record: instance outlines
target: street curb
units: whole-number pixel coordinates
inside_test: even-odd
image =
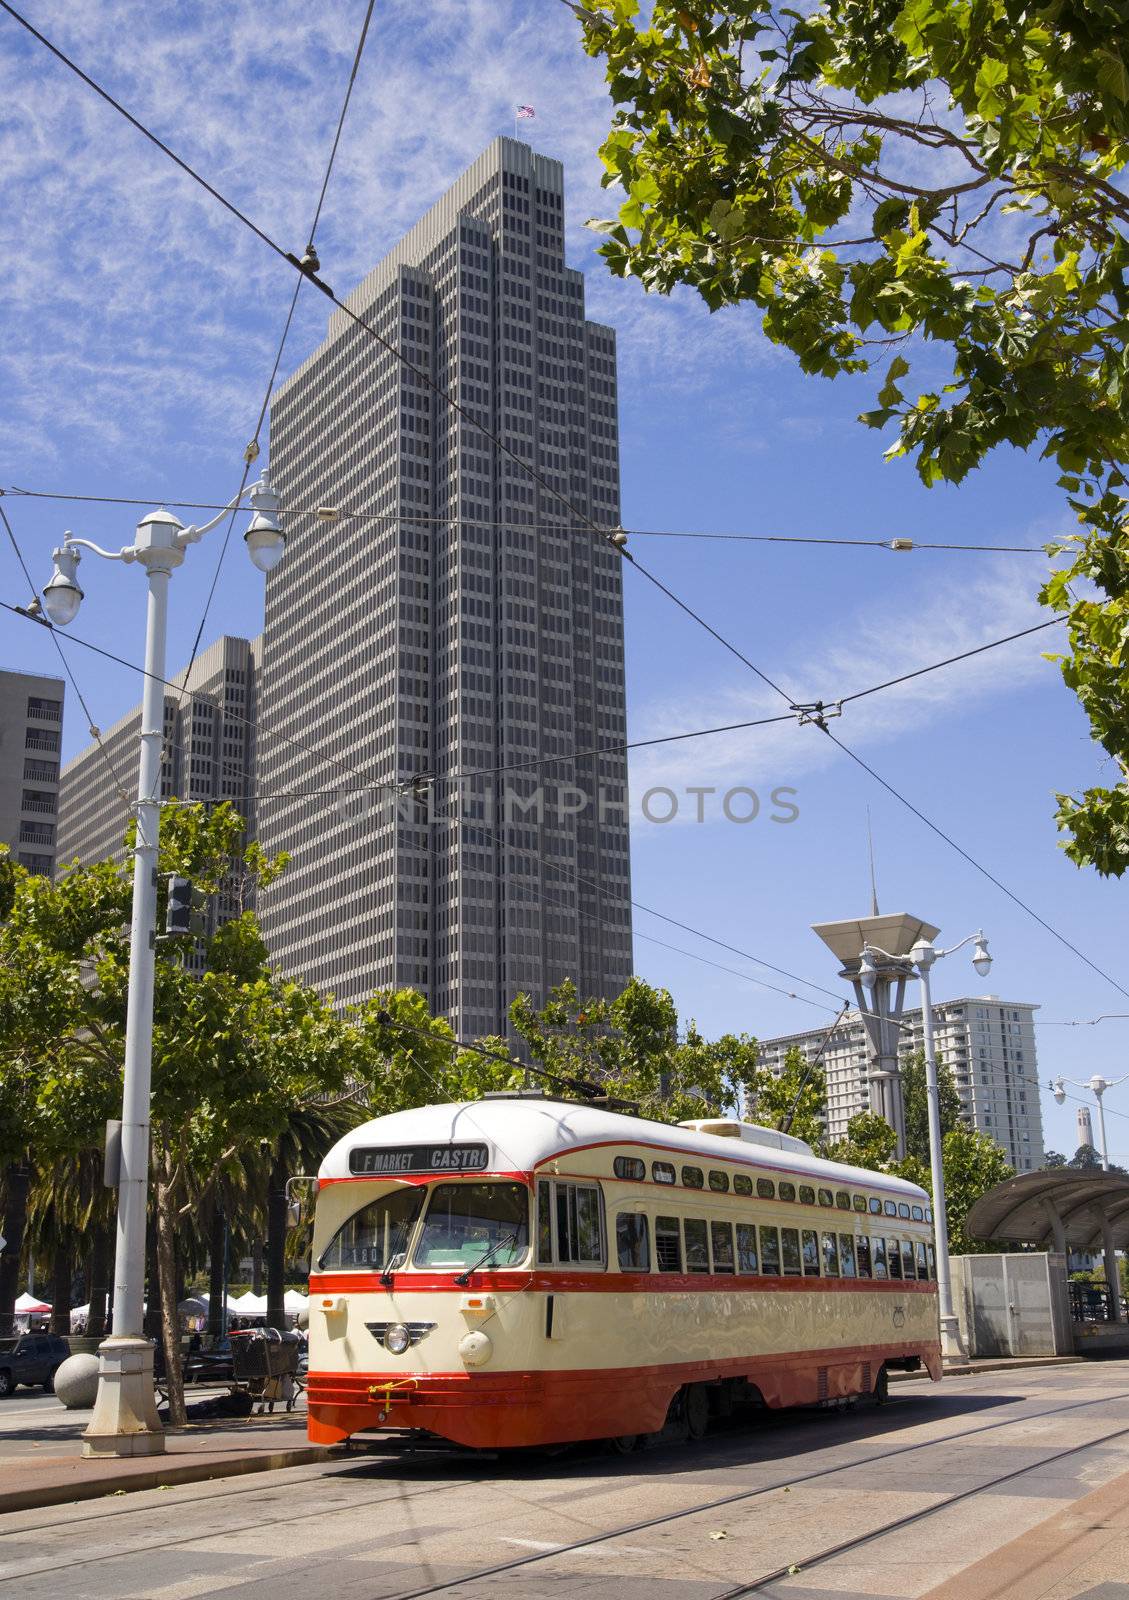
[[[325,1446],[305,1446],[220,1461],[167,1460],[164,1464],[115,1476],[108,1475],[84,1481],[53,1483],[0,1493],[0,1514],[100,1498],[111,1495],[230,1477],[320,1463],[333,1458],[334,1450]]]
[[[1084,1364],[1087,1358],[1077,1355],[1069,1356],[1016,1358],[970,1363],[955,1364],[944,1368],[943,1378],[959,1376],[975,1376],[981,1373],[1005,1371],[1021,1371],[1030,1369]],[[888,1379],[892,1383],[927,1379],[929,1375],[926,1369],[914,1372],[888,1372]]]

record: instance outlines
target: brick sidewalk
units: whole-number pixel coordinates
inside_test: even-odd
[[[165,1453],[161,1456],[120,1459],[86,1459],[81,1454],[82,1421],[71,1427],[29,1428],[18,1438],[0,1436],[0,1514],[113,1494],[316,1463],[330,1458],[331,1450],[307,1443],[304,1413],[203,1423],[167,1433]]]

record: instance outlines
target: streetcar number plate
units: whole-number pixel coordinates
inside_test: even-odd
[[[487,1145],[466,1143],[442,1145],[418,1145],[396,1148],[353,1148],[349,1158],[351,1173],[375,1176],[440,1172],[471,1172],[484,1170],[490,1161]]]

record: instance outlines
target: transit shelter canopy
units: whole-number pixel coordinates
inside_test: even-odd
[[[1015,1175],[978,1198],[967,1215],[965,1227],[977,1239],[1038,1244],[1056,1249],[1055,1217],[1060,1221],[1068,1248],[1101,1251],[1103,1244],[1103,1221],[1111,1226],[1114,1249],[1129,1249],[1129,1176],[1098,1170],[1056,1168]]]

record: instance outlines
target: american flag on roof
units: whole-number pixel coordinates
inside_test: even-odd
[[[521,104],[516,107],[516,116],[520,119],[531,119],[535,117],[535,110],[533,106],[526,104]]]

